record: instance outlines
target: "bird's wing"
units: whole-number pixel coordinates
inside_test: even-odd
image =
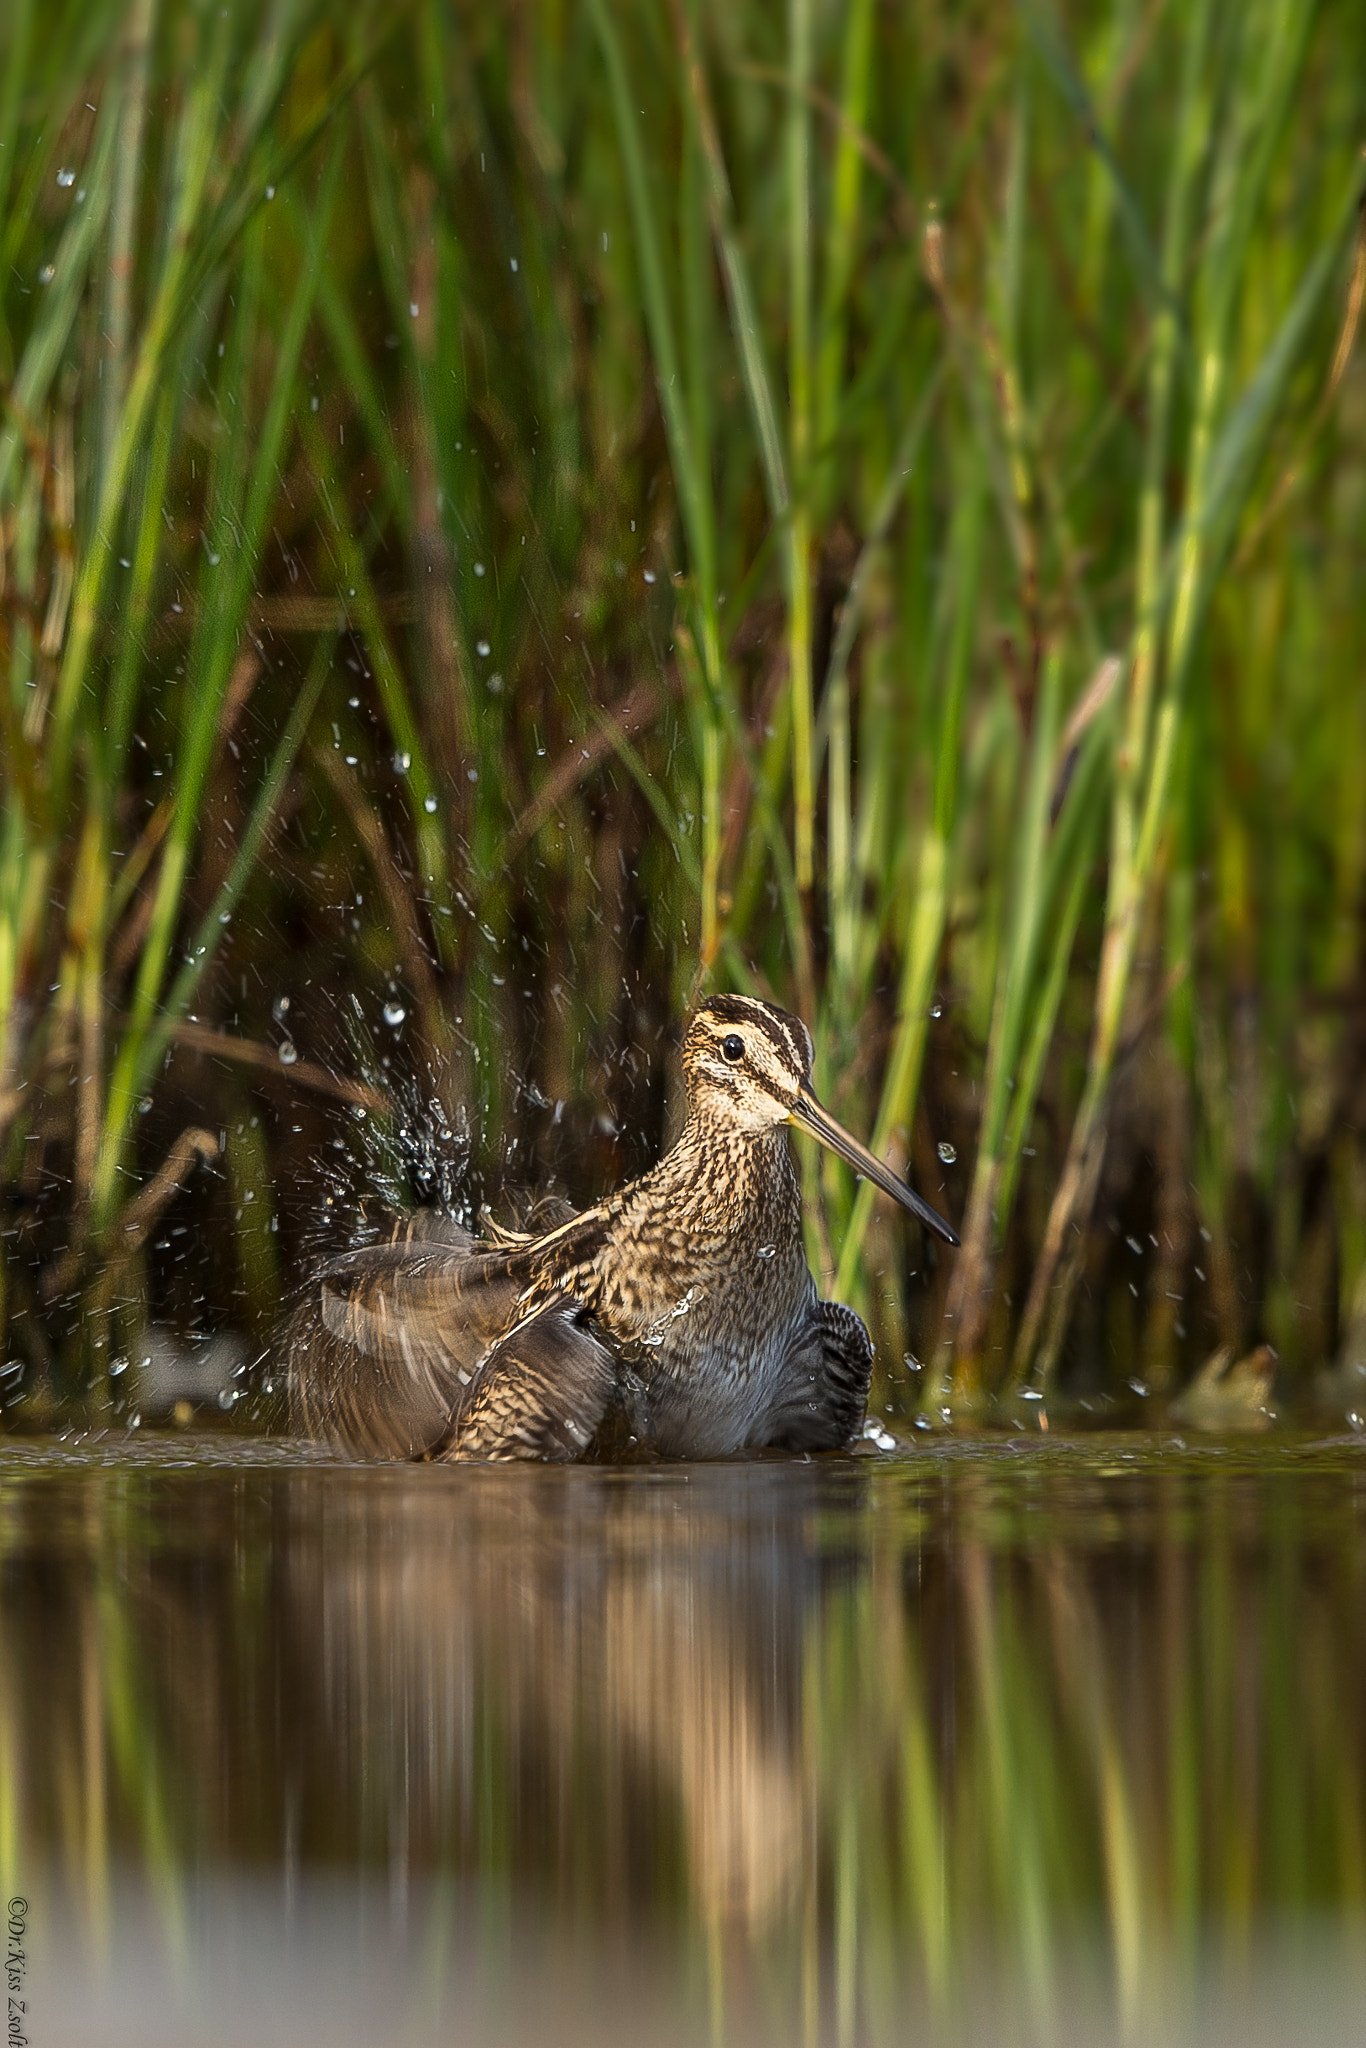
[[[843,1304],[818,1300],[787,1357],[784,1388],[765,1422],[762,1437],[751,1440],[791,1451],[840,1450],[856,1436],[864,1423],[874,1352],[868,1332],[860,1317]]]
[[[525,1279],[505,1252],[482,1252],[467,1234],[442,1233],[443,1241],[411,1234],[334,1259],[312,1282],[290,1320],[284,1339],[292,1426],[300,1432],[373,1456],[420,1457],[443,1440],[483,1358],[516,1318]]]
[[[508,1461],[520,1459],[570,1463],[582,1456],[605,1416],[617,1387],[617,1362],[581,1304],[571,1297],[559,1297],[521,1322],[496,1343],[474,1377],[449,1439],[437,1455],[448,1461]]]
[[[535,1202],[518,1226],[500,1223],[485,1210],[481,1220],[486,1242],[499,1246],[520,1246],[532,1243],[546,1234],[574,1221],[579,1213],[565,1199],[548,1195]]]

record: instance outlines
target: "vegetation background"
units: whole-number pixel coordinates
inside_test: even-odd
[[[1366,1414],[1366,580],[1366,376],[1360,360],[1366,16],[1348,0],[713,6],[702,0],[386,1],[11,0],[0,16],[0,1229],[0,1359],[15,1420],[74,1400],[137,1407],[136,1348],[149,1323],[265,1334],[318,1241],[372,1227],[386,1199],[501,1200],[549,1181],[581,1198],[646,1165],[666,1138],[677,1018],[700,986],[754,988],[807,1016],[822,1096],[963,1228],[964,1251],[943,1259],[828,1158],[804,1157],[813,1259],[875,1327],[888,1412],[1020,1412],[1024,1395],[1162,1402],[1207,1361],[1274,1345],[1282,1390]]]

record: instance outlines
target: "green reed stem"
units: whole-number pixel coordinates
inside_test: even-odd
[[[950,881],[951,842],[956,821],[962,717],[972,651],[982,543],[984,504],[982,469],[974,447],[958,501],[951,549],[954,595],[953,627],[942,689],[942,707],[931,762],[934,806],[920,843],[913,902],[902,940],[902,965],[891,1054],[874,1129],[872,1149],[880,1155],[896,1129],[905,1126],[913,1111],[923,1058],[930,1006],[946,920]],[[834,1291],[842,1297],[853,1285],[875,1197],[871,1183],[859,1183],[839,1261]]]
[[[811,65],[812,22],[810,0],[788,0],[789,69],[786,126],[786,168],[788,192],[789,344],[789,465],[795,494],[788,532],[789,566],[789,686],[793,732],[794,853],[798,890],[810,891],[814,877],[814,799],[812,721],[811,503],[812,373],[811,349],[812,237],[808,89]]]

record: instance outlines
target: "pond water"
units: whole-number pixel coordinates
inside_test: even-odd
[[[1366,2034],[1366,1453],[1359,1442],[1190,1447],[1173,1439],[955,1440],[896,1455],[610,1470],[345,1466],[281,1443],[120,1435],[0,1450],[0,1847],[22,2038],[50,2044],[728,2042],[1360,2041]]]

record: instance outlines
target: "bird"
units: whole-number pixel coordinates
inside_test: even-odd
[[[800,1188],[790,1152],[789,1127],[808,1132],[955,1248],[958,1235],[919,1194],[838,1123],[811,1088],[813,1040],[801,1019],[754,997],[718,993],[699,1003],[681,1040],[687,1114],[676,1142],[655,1167],[585,1210],[541,1209],[528,1232],[493,1228],[482,1239],[441,1213],[420,1210],[397,1226],[390,1239],[339,1255],[320,1268],[295,1311],[283,1339],[292,1429],[362,1456],[443,1462],[576,1461],[642,1447],[663,1457],[703,1459],[756,1450],[840,1451],[864,1424],[874,1348],[862,1319],[845,1304],[820,1299],[803,1250]]]

